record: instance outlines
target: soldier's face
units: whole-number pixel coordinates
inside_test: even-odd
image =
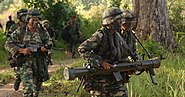
[[[115,20],[112,22],[112,24],[111,29],[117,31],[119,31],[121,27],[121,20],[119,19]]]
[[[31,19],[30,17],[29,24],[29,25],[35,28],[39,25],[38,24],[39,18],[37,17],[32,17]]]
[[[20,21],[25,22],[26,22],[26,15],[22,15],[24,16],[21,16]]]
[[[126,31],[130,31],[132,27],[131,23],[123,23],[121,27],[121,30]]]

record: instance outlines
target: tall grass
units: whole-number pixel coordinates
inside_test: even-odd
[[[158,84],[159,85],[153,85],[151,82],[151,80],[149,74],[145,72],[142,74],[138,76],[134,75],[131,76],[130,81],[127,85],[128,87],[128,91],[129,97],[185,97],[185,68],[183,65],[185,61],[182,56],[183,55],[177,54],[172,54],[168,53],[165,60],[162,61],[161,64],[160,68],[156,69],[155,70],[156,74],[155,78]],[[60,67],[52,76],[50,80],[51,81],[46,82],[45,85],[46,91],[41,95],[51,94],[50,97],[54,97],[56,96],[58,97],[73,97],[77,88],[80,82],[78,80],[68,81],[64,80],[63,75],[63,67]],[[83,60],[82,59],[78,59],[73,62],[69,63],[71,67],[81,67],[83,62]],[[78,94],[77,93],[77,97],[90,97],[90,95],[85,91],[81,88]],[[55,96],[53,96],[51,95],[55,95]]]
[[[0,68],[4,68],[8,66],[7,63],[8,65],[7,57],[8,53],[7,52],[4,48],[4,44],[6,39],[6,37],[1,31],[0,33]]]

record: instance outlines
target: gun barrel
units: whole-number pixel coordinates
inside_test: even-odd
[[[142,70],[144,69],[145,70],[151,68],[159,68],[160,66],[160,59],[156,58],[158,59],[152,59],[144,61],[140,61],[131,63],[119,63],[114,65],[114,68],[112,68],[109,70],[105,70],[102,68],[99,69],[95,68],[75,68],[75,69],[73,68],[65,67],[63,74],[64,74],[64,78],[67,80],[73,80],[78,77],[86,76],[99,75],[104,75],[109,74],[116,71],[123,72],[127,72],[132,70],[136,70],[138,71],[136,67],[136,66],[142,69]]]

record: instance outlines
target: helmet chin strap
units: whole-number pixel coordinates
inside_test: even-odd
[[[111,29],[115,31],[119,31],[121,29],[121,25],[119,25],[119,23],[115,21],[114,20],[111,24]]]

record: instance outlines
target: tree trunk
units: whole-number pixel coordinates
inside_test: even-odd
[[[166,4],[166,0],[133,0],[133,2],[134,12],[137,18],[137,23],[136,32],[139,37],[143,39],[146,39],[151,38],[155,41],[159,42],[163,45],[167,47],[173,47],[175,43],[174,42],[173,34],[170,28],[170,24],[169,23],[167,9]]]

